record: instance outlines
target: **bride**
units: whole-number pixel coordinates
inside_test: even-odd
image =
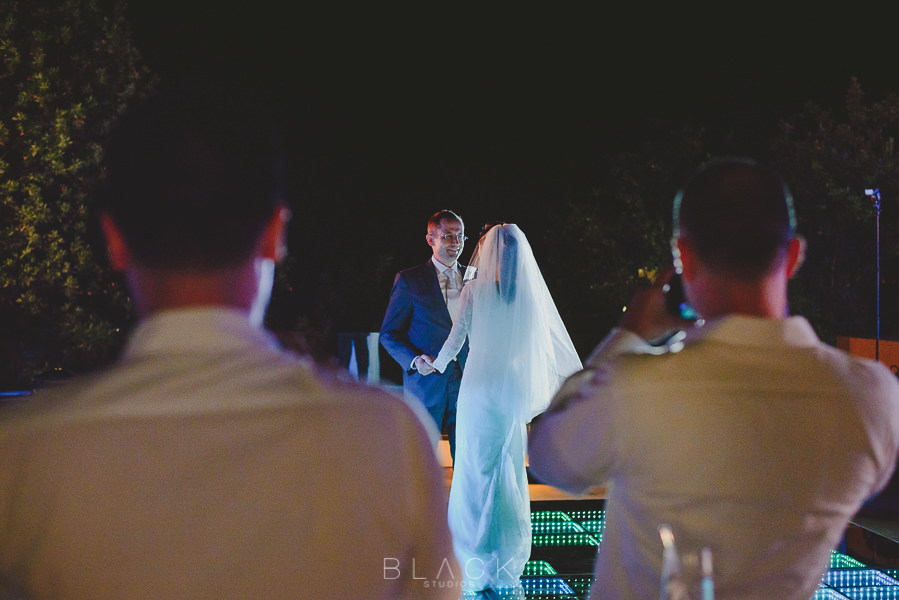
[[[520,579],[531,550],[530,506],[525,462],[527,422],[544,410],[565,377],[583,368],[537,265],[527,240],[516,224],[502,224],[491,227],[479,240],[462,290],[455,326],[432,365],[442,373],[469,336],[470,351],[457,402],[457,445],[449,503],[448,518],[466,592],[478,591],[489,597],[501,588],[510,588],[514,597],[523,597]]]

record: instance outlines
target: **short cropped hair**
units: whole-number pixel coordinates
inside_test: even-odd
[[[144,101],[125,114],[114,129],[106,146],[105,161],[105,184],[101,207],[119,227],[135,260],[146,266],[164,268],[213,268],[235,265],[249,258],[275,210],[284,201],[280,161],[271,128],[258,122],[260,112],[250,110],[246,104],[223,102],[219,96],[171,90]]]
[[[452,211],[444,209],[436,213],[429,218],[427,226],[427,232],[430,233],[441,225],[444,220],[457,221],[464,226],[462,218]]]
[[[700,260],[714,269],[745,280],[755,280],[769,272],[783,260],[790,241],[795,234],[796,225],[792,197],[785,183],[775,172],[749,159],[737,158],[726,158],[709,162],[697,171],[675,198],[673,215],[674,225],[674,238],[683,237],[691,243]]]

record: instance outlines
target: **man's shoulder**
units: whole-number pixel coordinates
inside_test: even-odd
[[[843,349],[831,346],[822,342],[819,347],[822,354],[826,355],[834,373],[838,374],[842,380],[846,382],[848,388],[871,395],[876,393],[889,398],[899,406],[899,382],[892,370],[883,363],[873,359],[854,355]]]
[[[342,373],[331,371],[316,377],[317,392],[314,402],[319,405],[323,405],[336,414],[347,412],[353,418],[369,422],[374,427],[402,427],[411,424],[422,427],[430,439],[436,443],[437,433],[429,416],[424,410],[420,403],[407,400],[401,392],[395,393],[383,387],[359,382]]]
[[[400,271],[397,276],[399,278],[406,278],[413,277],[417,278],[427,274],[431,271],[437,272],[436,271],[431,260]]]
[[[399,290],[403,290],[413,296],[417,296],[423,294],[429,294],[433,291],[431,287],[437,280],[437,272],[430,260],[422,264],[400,271],[396,276],[394,282],[394,294]]]
[[[53,388],[39,391],[23,401],[5,403],[0,412],[0,426],[50,428],[78,422],[118,421],[122,419],[151,422],[159,419],[221,417],[238,413],[245,418],[275,410],[298,414],[325,415],[338,420],[369,421],[387,429],[404,428],[411,422],[422,422],[421,416],[403,398],[380,387],[357,382],[347,374],[330,367],[319,367],[310,360],[287,353],[271,353],[269,363],[247,361],[218,368],[207,365],[196,365],[196,369],[174,368],[151,369],[145,365],[126,362],[97,373],[82,376]]]

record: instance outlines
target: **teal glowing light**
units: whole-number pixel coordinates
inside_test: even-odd
[[[553,522],[570,521],[572,520],[566,512],[558,511],[538,511],[534,512],[531,512],[531,519],[532,523],[543,522]]]
[[[522,584],[529,599],[535,596],[550,596],[554,597],[565,596],[574,597],[575,592],[564,579],[557,577],[536,577],[532,578],[522,579]]]
[[[831,560],[829,566],[830,569],[841,568],[860,568],[867,567],[862,562],[836,551],[831,551]]]
[[[563,533],[561,534],[552,534],[534,535],[532,538],[532,544],[536,547],[582,546],[599,546],[599,541],[594,535],[585,533]]]
[[[548,560],[532,560],[527,563],[522,580],[527,600],[582,600],[587,597],[594,580],[592,572],[567,573],[560,569],[553,556],[569,556],[573,553],[589,552],[595,553],[601,544],[605,520],[605,510],[581,510],[577,511],[532,511],[532,541],[534,548],[541,548]],[[812,596],[812,600],[899,600],[899,569],[875,569],[843,553],[832,551],[829,567],[822,578],[819,588]]]
[[[604,527],[604,520],[587,520],[579,522],[580,526],[587,532],[602,532]]]
[[[561,522],[546,522],[532,523],[532,532],[534,535],[568,533],[584,533],[585,529],[579,524],[569,521],[565,521]]]
[[[823,583],[832,587],[842,590],[846,588],[878,586],[899,586],[899,581],[878,570],[867,568],[841,568],[839,569],[831,569],[826,572],[823,577]]]
[[[847,600],[847,596],[842,594],[833,588],[818,588],[812,597],[812,600]]]
[[[878,586],[874,587],[839,588],[838,590],[845,598],[849,598],[853,600],[899,600],[899,586]]]
[[[595,580],[592,574],[582,574],[578,575],[565,575],[565,579],[574,590],[578,597],[585,598],[588,594],[591,587]]]
[[[580,523],[587,521],[604,521],[605,517],[605,510],[600,509],[596,510],[587,510],[569,511],[568,516],[573,520]]]
[[[526,563],[523,575],[526,576],[535,576],[556,575],[557,573],[555,569],[546,561],[540,560],[531,560]]]

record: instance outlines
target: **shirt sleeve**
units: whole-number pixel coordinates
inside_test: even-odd
[[[448,365],[456,356],[461,349],[469,332],[472,313],[472,297],[471,290],[474,284],[469,284],[463,288],[460,297],[460,304],[453,327],[447,339],[444,343],[434,363],[434,367],[440,372],[443,373]]]
[[[568,379],[553,399],[548,409],[532,421],[528,439],[529,461],[530,470],[542,482],[575,494],[582,493],[592,487],[606,482],[613,460],[609,436],[611,416],[603,411],[611,402],[597,402],[596,395],[604,394],[601,383],[597,381],[598,373],[589,368],[575,374]]]
[[[635,333],[619,327],[614,327],[593,351],[584,364],[590,366],[598,366],[618,355],[629,353],[645,353],[658,354],[658,349],[652,346],[644,339]]]
[[[414,359],[422,353],[411,341],[409,337],[409,331],[413,310],[412,294],[402,273],[396,276],[379,336],[380,343],[397,362],[403,368],[408,372],[413,372]]]
[[[580,493],[593,486],[605,483],[614,460],[613,429],[614,389],[608,362],[621,354],[654,353],[654,349],[641,337],[623,328],[615,328],[604,339],[586,361],[586,368],[569,377],[554,396],[547,411],[532,420],[528,443],[530,469],[541,481],[570,492]]]

